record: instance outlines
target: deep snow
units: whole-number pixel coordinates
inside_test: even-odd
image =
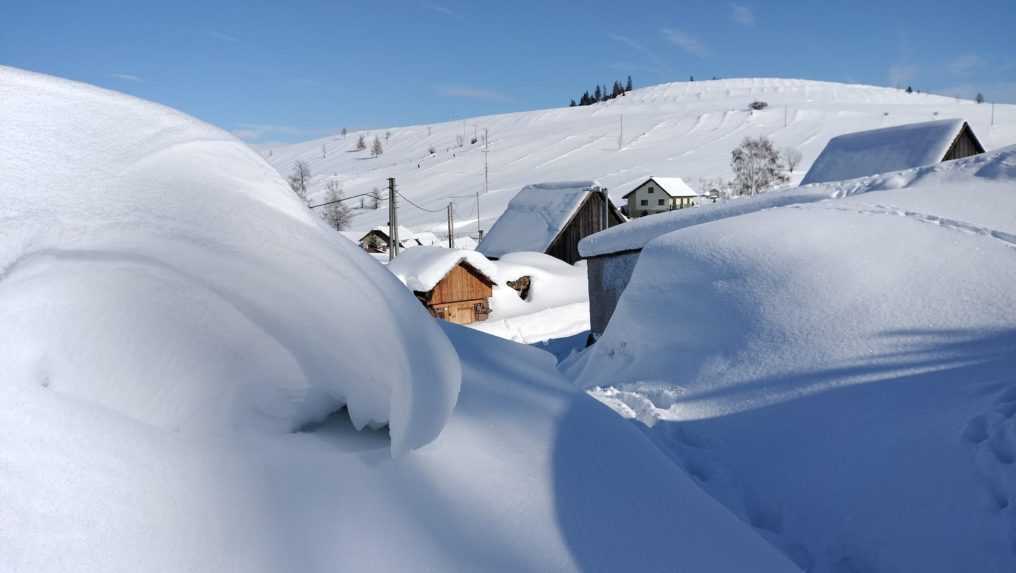
[[[623,415],[647,424],[646,432],[701,485],[808,571],[1013,571],[1016,565],[1016,336],[1016,146],[994,153],[907,171],[809,188],[827,199],[760,210],[731,211],[727,217],[665,233],[647,244],[607,330],[592,348],[563,365],[573,378]]]
[[[0,570],[16,572],[437,570],[795,570],[786,559],[699,488],[636,429],[564,381],[545,352],[432,320],[394,276],[307,211],[266,163],[230,135],[160,106],[99,89],[9,68],[0,68],[0,220],[0,459]],[[388,420],[391,431],[353,430]]]

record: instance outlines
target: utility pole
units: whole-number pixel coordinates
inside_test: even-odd
[[[447,214],[448,236],[448,248],[455,248],[454,227],[454,205],[451,201],[447,206]]]
[[[787,128],[788,126],[788,117],[789,113],[787,104],[786,106],[785,104],[785,108],[784,127]]]
[[[995,104],[993,101],[991,104],[991,126],[993,127],[995,124]]]
[[[399,248],[398,225],[397,200],[395,182],[395,177],[388,178],[389,194],[389,238],[390,242],[389,253],[389,262],[398,256]]]
[[[478,240],[482,240],[482,231],[480,227],[480,210],[479,191],[476,194],[476,220],[477,234]]]

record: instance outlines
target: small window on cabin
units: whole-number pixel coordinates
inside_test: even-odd
[[[644,199],[640,201],[640,205],[643,206],[648,206],[648,200],[646,199]]]
[[[663,206],[665,204],[665,200],[663,199],[659,199],[658,201],[658,205],[661,206]]]
[[[654,187],[650,186],[648,188],[648,193],[652,194],[653,192],[654,194]]]

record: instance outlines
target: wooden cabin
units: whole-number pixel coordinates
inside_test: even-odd
[[[843,180],[915,168],[984,153],[984,149],[968,123],[961,119],[944,119],[845,134],[832,138],[815,161],[802,181],[802,185]]]
[[[626,219],[609,199],[606,190],[591,182],[567,182],[563,183],[546,183],[526,186],[510,201],[505,211],[484,237],[476,249],[490,259],[495,259],[512,252],[541,252],[572,264],[582,259],[577,244],[585,237],[613,226],[623,223]]]
[[[432,290],[425,292],[413,292],[434,317],[458,324],[466,324],[486,320],[490,313],[489,301],[493,293],[494,282],[484,274],[465,261],[459,263],[442,278]]]

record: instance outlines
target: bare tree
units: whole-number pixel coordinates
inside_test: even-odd
[[[358,137],[355,148],[356,151],[361,151],[367,148],[364,135],[360,134]]]
[[[376,135],[372,143],[371,152],[371,156],[375,157],[379,156],[384,153],[381,141]]]
[[[802,160],[802,155],[800,151],[795,148],[789,147],[785,147],[781,152],[785,164],[789,172],[794,172]]]
[[[323,143],[321,148],[322,152],[322,159],[327,158],[327,154],[326,145],[324,144]]]
[[[330,226],[337,231],[341,231],[347,229],[351,222],[352,216],[350,208],[341,200],[343,197],[343,192],[341,184],[336,179],[331,179],[326,183],[325,205],[321,207],[319,213],[322,219]]]
[[[347,134],[347,128],[343,127],[341,131],[341,134],[344,139]]]
[[[308,188],[311,177],[311,172],[309,166],[305,161],[297,160],[294,164],[292,172],[288,178],[290,186],[295,193],[306,203],[307,198]]]
[[[386,131],[385,134],[385,142],[388,142],[390,138],[391,134],[390,131]]]
[[[775,149],[771,141],[763,135],[756,139],[748,137],[737,148],[732,151],[731,160],[731,166],[734,173],[734,179],[733,184],[735,193],[739,195],[753,195],[763,192],[773,185],[787,181],[788,177],[783,171],[779,153]]]
[[[375,186],[370,193],[370,205],[372,209],[379,209],[382,201],[382,196],[380,190]]]

